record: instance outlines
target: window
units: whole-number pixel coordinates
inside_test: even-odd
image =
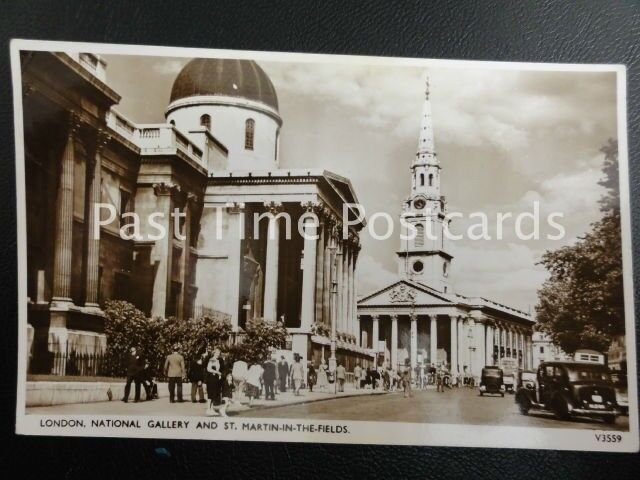
[[[245,150],[253,150],[254,148],[255,121],[250,118],[245,121]]]
[[[544,354],[544,347],[542,346],[540,346],[540,354]]]
[[[448,276],[448,263],[446,260],[444,263],[443,261],[443,266],[442,268],[443,272],[443,276]]]
[[[424,173],[421,173],[420,176],[420,186],[424,186]]]
[[[424,225],[422,224],[416,224],[416,229],[415,246],[418,247],[423,247],[424,245]]]
[[[200,125],[204,127],[208,130],[211,130],[211,119],[210,115],[206,114],[205,114],[200,117]]]
[[[175,127],[175,120],[171,120],[170,123],[171,125]]]
[[[433,186],[433,174],[429,174],[429,185],[430,187]]]

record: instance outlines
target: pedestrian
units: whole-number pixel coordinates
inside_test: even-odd
[[[177,402],[183,402],[182,387],[182,379],[186,376],[186,372],[184,358],[179,352],[180,346],[176,344],[174,344],[172,353],[165,359],[164,370],[165,376],[168,377],[168,384],[170,396],[170,403],[174,403],[176,395],[176,386],[177,388]]]
[[[336,370],[336,378],[338,382],[338,391],[340,392],[344,392],[344,386],[346,379],[346,370],[344,366],[339,362],[337,367]]]
[[[391,379],[389,371],[386,367],[383,372],[383,387],[385,391],[389,391],[391,387]]]
[[[367,371],[367,369],[362,368],[360,374],[360,378],[359,380],[360,384],[360,388],[364,389],[366,385]]]
[[[258,399],[260,395],[261,384],[263,372],[263,368],[260,364],[256,362],[250,366],[247,373],[246,386],[246,392],[249,399],[249,406],[251,406],[254,399]]]
[[[140,380],[143,387],[145,391],[145,400],[148,401],[158,397],[154,397],[154,389],[155,385],[153,381],[152,373],[148,362],[145,359],[143,362],[144,366],[140,374]]]
[[[317,372],[317,390],[327,391],[329,386],[327,374],[327,366],[323,358]]]
[[[215,347],[207,363],[206,372],[207,395],[209,400],[209,403],[207,409],[207,415],[212,416],[219,415],[218,408],[219,410],[223,399],[221,398],[224,366],[224,362],[221,356],[221,351],[219,347]]]
[[[236,401],[240,404],[242,393],[244,392],[244,388],[248,373],[248,365],[246,361],[240,360],[236,360],[233,364],[232,370],[232,374],[234,385],[234,393],[236,397]]]
[[[205,369],[206,353],[203,352],[195,358],[191,363],[189,367],[188,378],[191,384],[191,402],[195,403],[199,400],[200,403],[205,403],[206,401],[204,397],[204,389]]]
[[[408,398],[412,396],[411,391],[411,376],[409,370],[404,370],[403,374],[402,375],[402,381],[404,393],[404,398]]]
[[[443,370],[440,366],[436,371],[435,375],[436,377],[436,386],[437,392],[444,392],[444,374]]]
[[[134,402],[140,402],[141,376],[144,365],[142,358],[138,353],[136,347],[131,347],[127,360],[127,377],[124,391],[124,395],[122,399],[124,403],[128,402],[131,387],[131,383],[135,383],[135,391]]]
[[[233,378],[233,374],[230,372],[226,374],[226,375],[222,385],[221,395],[222,397],[222,404],[220,408],[220,412],[221,416],[226,417],[228,416],[226,412],[227,409],[231,403],[233,398],[233,394],[235,389],[235,386]]]
[[[308,364],[307,383],[309,387],[309,391],[311,392],[313,391],[313,387],[316,383],[317,379],[317,374],[315,369],[310,361],[309,360]]]
[[[265,389],[265,400],[275,400],[275,386],[277,374],[277,366],[274,360],[270,358],[262,365],[263,369],[263,381]]]
[[[298,396],[300,395],[300,391],[305,375],[304,367],[300,361],[301,357],[296,354],[294,360],[294,362],[291,368],[291,379],[294,386],[295,395]]]
[[[280,360],[278,363],[278,368],[279,386],[280,392],[286,392],[287,388],[287,379],[289,375],[289,365],[284,356],[281,356]]]
[[[355,388],[359,390],[361,386],[361,380],[362,368],[361,368],[359,363],[357,363],[354,369],[354,378]]]

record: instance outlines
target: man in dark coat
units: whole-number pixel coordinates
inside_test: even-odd
[[[278,368],[278,372],[280,392],[285,392],[287,388],[287,379],[289,375],[289,366],[287,361],[286,361],[284,356],[282,355],[277,367]]]
[[[277,370],[275,362],[271,359],[269,359],[262,365],[263,369],[263,379],[265,390],[265,400],[275,400],[275,383],[277,375]]]
[[[191,362],[189,369],[189,380],[191,383],[191,399],[192,403],[196,403],[198,395],[200,403],[205,403],[203,384],[205,380],[205,371],[206,365],[205,360],[207,360],[205,352],[201,354]]]
[[[141,377],[144,367],[144,362],[141,356],[137,352],[136,348],[132,346],[127,361],[127,378],[122,401],[127,403],[129,396],[132,382],[135,382],[135,393],[134,402],[140,402],[141,382]]]

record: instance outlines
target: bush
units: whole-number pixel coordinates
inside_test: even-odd
[[[105,307],[106,320],[105,325],[105,333],[107,337],[107,349],[105,357],[105,374],[113,376],[126,376],[127,356],[131,347],[136,347],[138,351],[149,364],[153,376],[161,376],[166,356],[171,353],[173,345],[180,344],[180,352],[187,362],[204,351],[208,345],[222,344],[227,341],[231,332],[231,326],[228,320],[213,319],[207,316],[193,320],[180,320],[172,317],[168,319],[157,318],[150,319],[128,302],[120,301],[107,301]]]
[[[230,347],[227,362],[230,365],[237,360],[242,360],[250,364],[258,362],[262,362],[269,358],[273,349],[284,348],[286,342],[287,334],[285,327],[279,323],[266,322],[262,319],[255,319],[247,322],[242,342],[234,345]]]

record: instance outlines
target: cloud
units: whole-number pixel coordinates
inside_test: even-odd
[[[359,254],[356,272],[356,288],[358,296],[367,295],[390,284],[398,279],[397,275],[388,270],[378,261],[370,255],[366,254],[363,249],[363,252]]]
[[[163,60],[153,64],[153,71],[161,75],[176,75],[182,70],[183,66],[187,63],[185,59],[163,59]]]

